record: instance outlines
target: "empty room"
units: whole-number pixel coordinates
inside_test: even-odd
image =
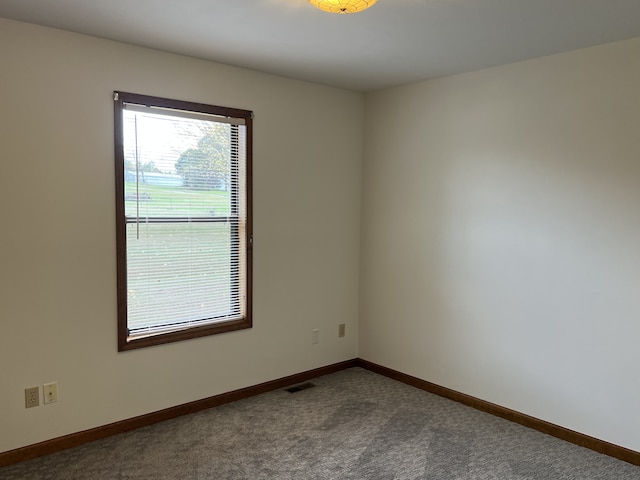
[[[640,479],[640,95],[640,2],[633,0],[189,0],[180,1],[0,0],[0,210],[3,226],[0,238],[0,479],[514,479]]]

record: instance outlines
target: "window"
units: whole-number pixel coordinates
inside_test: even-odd
[[[118,343],[120,351],[252,327],[251,306],[251,178],[252,112],[248,111],[114,91],[115,111],[115,140],[118,325]]]

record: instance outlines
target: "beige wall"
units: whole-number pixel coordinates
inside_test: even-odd
[[[360,357],[634,450],[640,450],[639,377],[640,347],[640,39],[618,43],[383,91],[366,96],[361,269]]]
[[[356,357],[357,341],[359,223],[363,98],[360,94],[295,81],[175,55],[0,19],[0,213],[2,218],[0,284],[0,452]],[[112,91],[120,90],[254,110],[254,213],[254,329],[117,354],[114,204],[113,108]],[[53,381],[59,383],[59,403],[24,409],[23,388]],[[311,329],[321,329],[321,344],[311,346]],[[347,337],[337,339],[338,323],[347,323]]]

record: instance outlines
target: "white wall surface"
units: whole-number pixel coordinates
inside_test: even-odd
[[[363,100],[361,95],[142,48],[0,19],[0,255],[0,452],[352,358],[357,356],[635,450],[640,450],[640,384],[638,380],[640,321],[640,123],[640,39],[613,44],[366,95],[362,218],[360,212]],[[120,90],[254,110],[254,329],[117,354],[112,90]],[[53,381],[59,383],[59,403],[24,409],[23,388]],[[310,345],[312,328],[321,328],[321,345]],[[358,338],[358,252],[360,256],[360,334]],[[347,323],[347,338],[336,339],[338,323]]]
[[[157,51],[0,19],[0,256],[0,452],[357,357],[359,223],[363,98],[361,94],[295,81]],[[118,90],[254,110],[254,329],[117,354],[113,117],[112,91]],[[58,381],[59,402],[25,410],[23,388]],[[311,329],[321,329],[321,344],[311,346]],[[338,323],[347,323],[347,337],[337,339]]]
[[[634,450],[640,450],[640,345],[640,38],[623,42],[373,93],[365,97],[365,143],[361,277],[360,357],[380,364]]]

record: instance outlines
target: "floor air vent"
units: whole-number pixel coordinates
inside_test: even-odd
[[[300,391],[303,390],[311,388],[316,386],[313,383],[309,382],[301,384],[297,385],[296,385],[286,389],[285,390],[290,393],[295,393]]]

